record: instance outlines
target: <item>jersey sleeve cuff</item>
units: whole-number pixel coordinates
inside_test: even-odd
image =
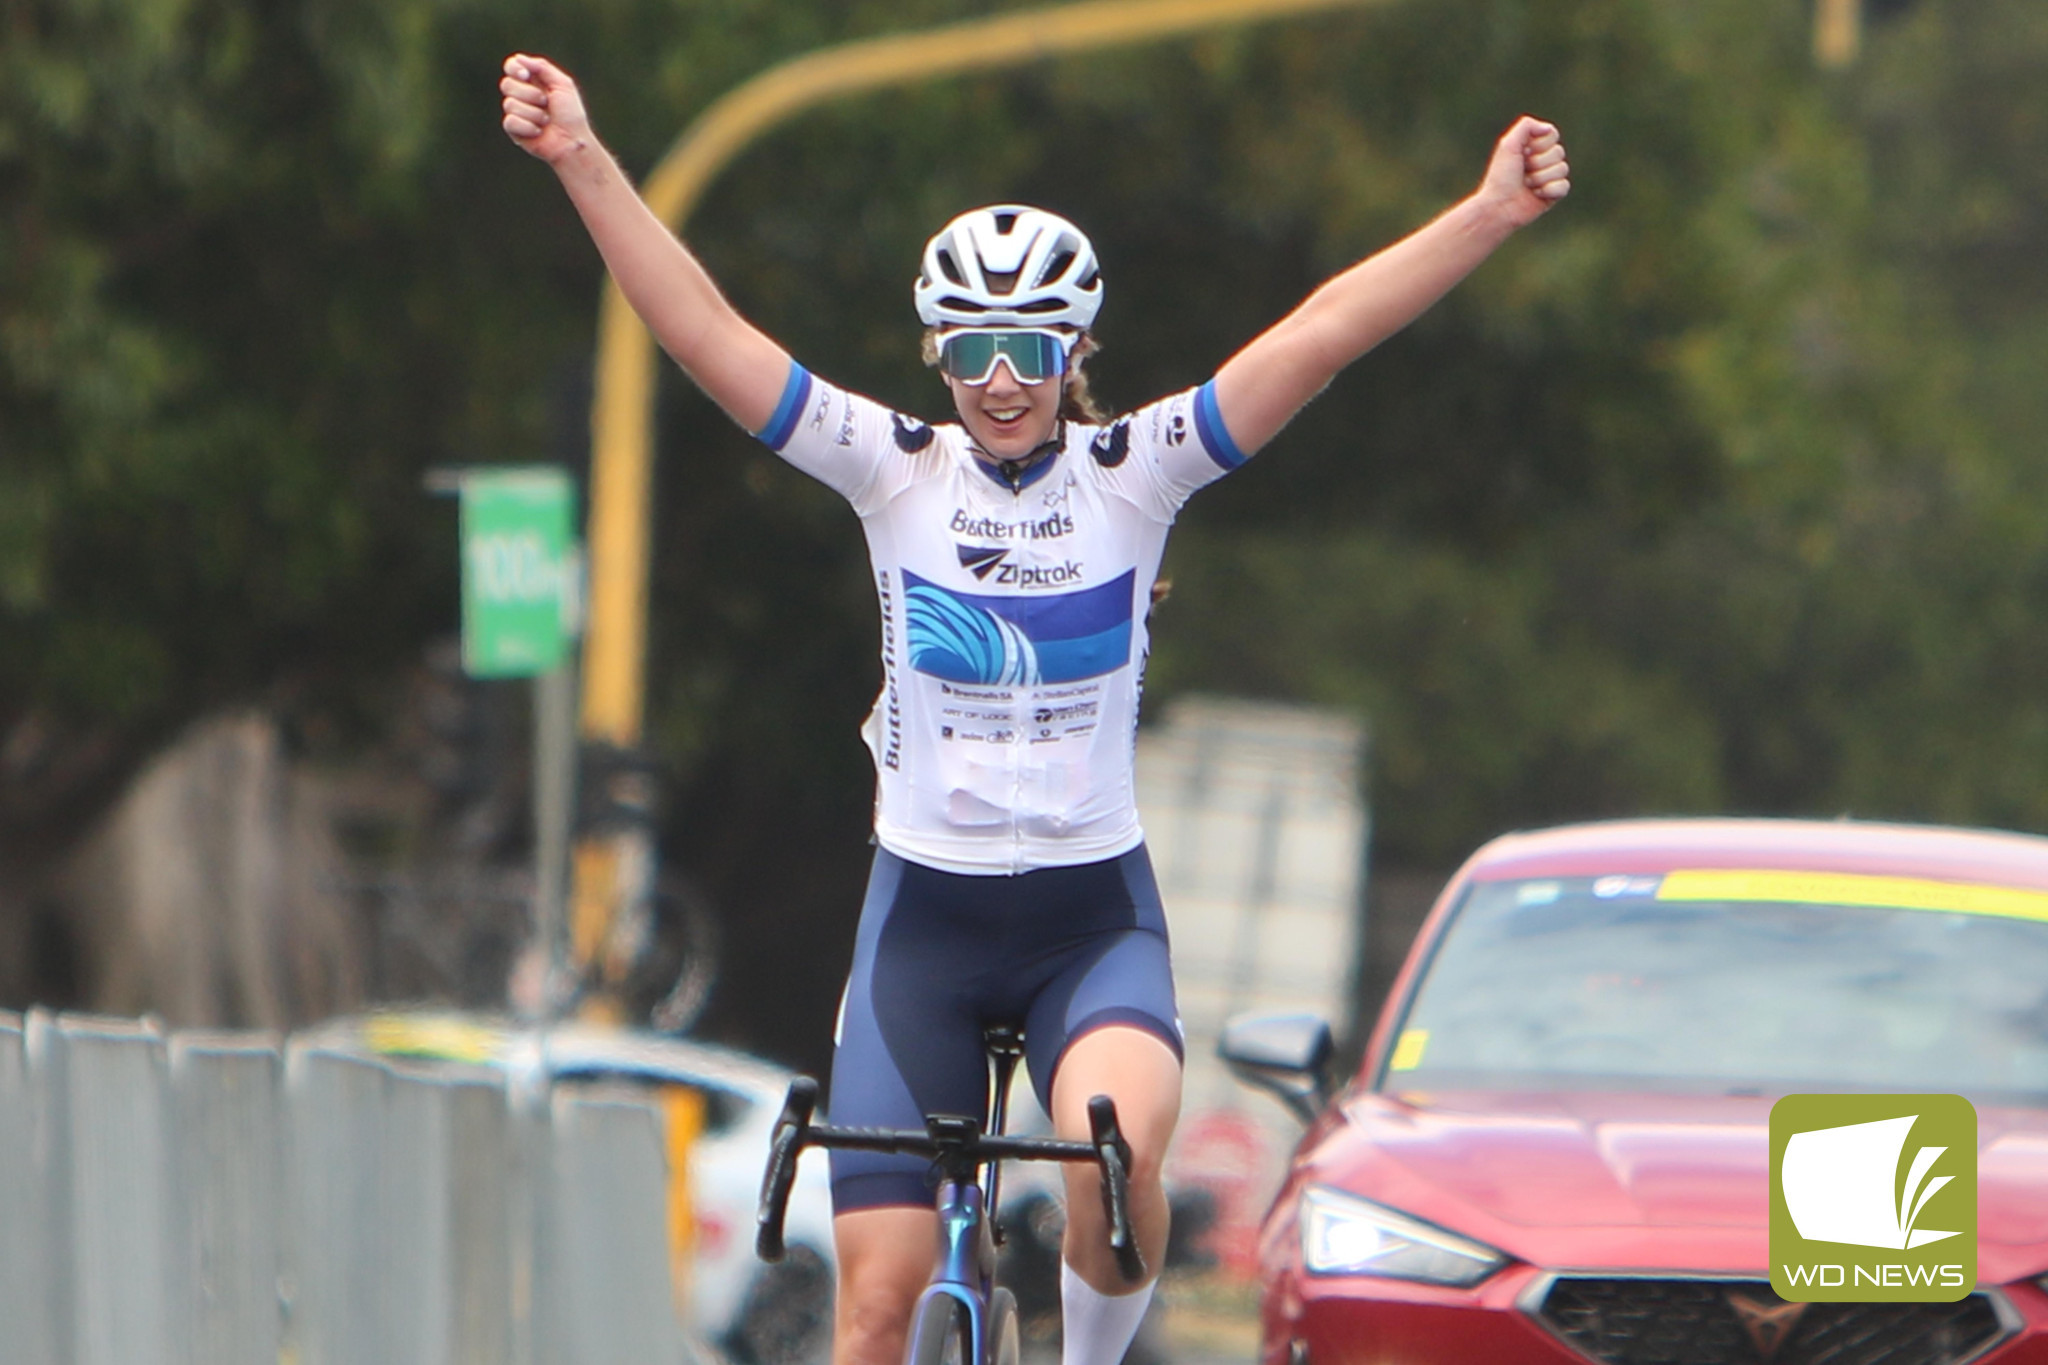
[[[809,372],[792,358],[784,390],[776,409],[766,426],[754,435],[771,449],[780,453],[793,434],[807,403],[813,381]]]
[[[1224,423],[1218,404],[1213,379],[1201,385],[1196,395],[1195,416],[1197,433],[1205,451],[1216,464],[1226,471],[1234,470],[1247,461],[1248,456],[1238,448]]]

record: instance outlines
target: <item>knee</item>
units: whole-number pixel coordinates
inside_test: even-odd
[[[902,1358],[913,1307],[922,1276],[906,1286],[906,1274],[857,1261],[850,1265],[842,1259],[835,1304],[834,1365],[898,1365]]]
[[[859,1341],[894,1342],[906,1332],[916,1292],[905,1295],[892,1283],[875,1284],[842,1276],[836,1301],[837,1328],[841,1337]]]
[[[1068,1207],[1098,1211],[1102,1200],[1100,1169],[1092,1163],[1074,1163],[1067,1166],[1064,1173]],[[1131,1163],[1127,1173],[1128,1184],[1134,1192],[1152,1192],[1163,1188],[1163,1150],[1143,1147],[1133,1142]]]
[[[1130,1185],[1139,1186],[1160,1182],[1168,1140],[1143,1133],[1126,1133],[1125,1138],[1130,1154],[1126,1175]],[[1065,1169],[1069,1181],[1092,1189],[1100,1182],[1099,1168],[1092,1163],[1073,1163]],[[1088,1134],[1084,1132],[1075,1135],[1083,1140],[1088,1140]]]
[[[846,1307],[851,1324],[883,1326],[907,1320],[914,1300],[931,1275],[931,1257],[870,1253],[841,1258],[838,1277],[839,1302]]]
[[[1129,1181],[1134,1187],[1149,1188],[1158,1186],[1163,1182],[1164,1145],[1140,1147],[1133,1142],[1131,1166],[1128,1175]]]
[[[931,1274],[935,1242],[933,1215],[925,1211],[889,1208],[842,1215],[834,1222],[838,1252],[838,1290],[835,1315],[839,1346],[834,1355],[839,1365],[896,1365],[917,1294]]]
[[[1177,1119],[1177,1104],[1161,1103],[1149,1104],[1119,1103],[1119,1126],[1130,1154],[1127,1176],[1134,1188],[1157,1186],[1163,1177],[1163,1167]],[[1101,1178],[1093,1164],[1072,1164],[1065,1169],[1070,1186],[1093,1188]],[[1091,1140],[1084,1113],[1072,1125],[1061,1125],[1060,1136],[1083,1141]]]
[[[1086,1137],[1089,1127],[1087,1106],[1092,1095],[1107,1094],[1115,1099],[1119,1125],[1138,1162],[1156,1164],[1170,1141],[1180,1110],[1182,1081],[1179,1058],[1156,1035],[1132,1027],[1112,1025],[1085,1035],[1073,1043],[1052,1079],[1051,1094],[1054,1121],[1063,1136]]]

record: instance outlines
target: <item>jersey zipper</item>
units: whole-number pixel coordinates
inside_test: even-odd
[[[1021,825],[1021,804],[1024,787],[1025,732],[1022,722],[1023,711],[1019,703],[1013,702],[1011,728],[1012,799],[1010,803],[1010,816],[1012,832],[1012,875],[1022,874],[1025,864],[1024,842]],[[1002,471],[1011,491],[1013,507],[1021,506],[1022,476],[1028,466],[1018,467],[1015,462],[1003,462]],[[1020,697],[1024,689],[1021,684],[1016,691]]]
[[[1020,873],[1024,867],[1024,843],[1021,826],[1021,803],[1024,786],[1023,762],[1025,755],[1024,727],[1021,722],[1021,711],[1013,705],[1012,722],[1012,754],[1013,796],[1011,804],[1011,814],[1013,845],[1012,873]]]
[[[1020,811],[1025,782],[1024,761],[1026,754],[1025,728],[1022,722],[1024,709],[1013,703],[1011,722],[1012,799],[1009,805],[1012,841],[1011,874],[1019,874],[1025,869],[1025,841],[1023,836]],[[999,476],[1010,492],[1013,508],[1021,505],[1024,476],[1045,459],[1051,458],[1064,450],[1065,426],[1063,418],[1055,429],[1054,438],[1021,460],[999,462],[997,468]]]

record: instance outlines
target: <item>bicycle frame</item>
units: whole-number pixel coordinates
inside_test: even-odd
[[[1132,1282],[1144,1278],[1144,1265],[1129,1218],[1128,1179],[1130,1151],[1120,1132],[1114,1105],[1107,1095],[1090,1099],[1091,1141],[1006,1136],[1007,1091],[1022,1050],[1021,1036],[1011,1029],[990,1029],[985,1037],[992,1065],[987,1132],[977,1118],[930,1114],[925,1131],[843,1128],[811,1124],[818,1088],[812,1077],[796,1077],[774,1131],[757,1220],[757,1253],[763,1260],[778,1261],[783,1253],[783,1220],[799,1154],[808,1146],[932,1156],[941,1176],[935,1201],[940,1239],[934,1272],[916,1304],[909,1350],[914,1359],[919,1356],[920,1330],[936,1301],[951,1300],[963,1313],[962,1361],[969,1365],[987,1365],[997,1344],[990,1343],[991,1310],[1000,1292],[995,1283],[1000,1162],[1004,1158],[1095,1162],[1101,1170],[1111,1246],[1123,1275]]]
[[[961,1360],[973,1362],[991,1361],[988,1308],[995,1292],[995,1243],[992,1231],[994,1220],[984,1204],[982,1189],[977,1185],[942,1181],[936,1201],[939,1221],[940,1256],[932,1279],[921,1293],[912,1317],[913,1325],[924,1318],[932,1299],[950,1297],[964,1308],[967,1336]],[[915,1330],[910,1345],[915,1348]]]
[[[1000,1189],[1001,1160],[984,1162],[982,1183],[957,1178],[958,1172],[948,1171],[941,1180],[935,1199],[939,1233],[939,1253],[932,1280],[921,1293],[912,1315],[913,1333],[907,1349],[916,1352],[915,1325],[925,1319],[931,1299],[950,1296],[964,1307],[967,1333],[961,1360],[982,1363],[994,1360],[994,1349],[989,1340],[989,1307],[993,1300],[1000,1233],[996,1223]],[[987,1134],[998,1138],[1006,1134],[1008,1091],[1023,1050],[1020,1037],[1011,1029],[985,1033],[992,1073],[987,1105]]]

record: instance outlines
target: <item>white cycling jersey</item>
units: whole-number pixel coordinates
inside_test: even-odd
[[[862,733],[877,765],[876,838],[892,854],[946,871],[993,875],[1118,857],[1142,841],[1132,781],[1135,729],[1148,639],[1146,616],[1168,529],[1187,497],[1245,460],[1224,428],[1210,383],[1169,397],[1101,426],[1066,423],[1056,452],[1025,471],[1016,487],[971,453],[963,426],[926,424],[822,381],[793,363],[781,403],[759,438],[785,458],[845,496],[863,520],[880,604],[883,686]]]

